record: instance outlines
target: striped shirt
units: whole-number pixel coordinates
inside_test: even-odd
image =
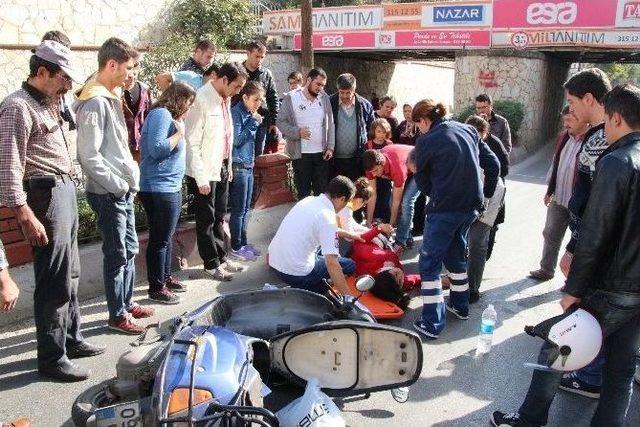
[[[560,154],[554,198],[556,203],[566,208],[572,195],[575,176],[575,170],[577,162],[577,157],[582,145],[582,136],[576,137],[570,134],[568,139]]]
[[[73,174],[73,165],[65,134],[62,126],[63,122],[57,102],[50,102],[44,94],[25,82],[21,89],[9,95],[0,105],[0,183],[0,204],[9,207],[14,207],[26,204],[27,197],[23,187],[23,180],[38,175],[48,175]]]

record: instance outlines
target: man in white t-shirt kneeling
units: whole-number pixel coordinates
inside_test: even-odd
[[[346,176],[337,176],[328,183],[325,193],[315,196],[309,196],[298,202],[285,217],[269,246],[269,264],[284,282],[293,287],[305,289],[320,293],[324,291],[321,279],[331,278],[335,287],[342,293],[348,293],[345,274],[352,274],[355,270],[355,264],[351,259],[339,257],[336,213],[343,209],[352,198],[355,192],[355,186]]]

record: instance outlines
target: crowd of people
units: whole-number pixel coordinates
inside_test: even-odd
[[[286,285],[322,293],[325,279],[341,293],[349,294],[347,275],[374,275],[374,295],[407,308],[411,290],[419,287],[423,308],[413,326],[425,339],[438,339],[444,330],[448,313],[460,320],[468,320],[470,305],[478,301],[486,261],[490,258],[498,225],[504,221],[506,184],[512,140],[508,121],[494,111],[490,95],[476,96],[476,112],[463,123],[449,119],[448,107],[429,99],[402,106],[403,122],[393,116],[397,103],[391,95],[370,101],[357,92],[357,78],[348,72],[338,76],[330,88],[323,68],[289,74],[286,94],[278,95],[271,71],[262,65],[268,50],[260,41],[249,44],[245,62],[215,64],[216,46],[208,40],[200,41],[180,70],[155,76],[161,93],[155,100],[148,85],[138,80],[140,54],[119,38],[109,38],[98,50],[97,71],[86,80],[74,66],[67,36],[52,30],[33,51],[25,83],[0,103],[0,204],[11,209],[33,251],[36,287],[34,297],[38,368],[42,375],[66,381],[87,380],[89,372],[69,359],[100,355],[106,348],[88,342],[82,335],[77,293],[79,277],[77,188],[80,181],[70,149],[69,132],[75,131],[83,188],[102,237],[103,275],[110,330],[137,335],[145,330],[136,320],[154,316],[154,308],[134,303],[135,259],[139,251],[133,200],[138,198],[148,217],[149,241],[145,256],[150,302],[176,305],[188,287],[172,275],[172,242],[183,206],[183,182],[191,198],[189,210],[195,217],[197,245],[205,273],[214,280],[228,281],[263,253],[247,239],[256,156],[276,151],[282,138],[291,161],[298,201],[284,218],[268,248],[268,264]],[[560,261],[560,270],[568,277],[561,306],[587,306],[601,320],[605,336],[604,350],[589,366],[571,374],[536,370],[526,399],[517,413],[494,412],[492,420],[497,427],[546,425],[548,408],[558,388],[601,399],[593,425],[623,425],[640,331],[640,289],[638,285],[637,228],[640,133],[640,90],[630,84],[612,88],[604,72],[590,68],[571,77],[564,86],[569,104],[561,111],[565,130],[558,140],[544,201],[547,209],[542,260],[530,277],[539,280],[553,279],[564,233],[569,227],[573,236]],[[14,308],[20,291],[8,274],[4,251],[0,249],[0,309]],[[418,275],[406,274],[400,258],[422,233]],[[225,244],[225,225],[228,221],[230,244]],[[73,81],[81,87],[71,99]]]

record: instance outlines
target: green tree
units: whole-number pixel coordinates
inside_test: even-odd
[[[255,29],[258,22],[258,17],[251,12],[251,0],[177,0],[168,7],[169,13],[164,19],[168,22],[161,41],[149,47],[149,52],[144,56],[141,79],[152,84],[156,75],[164,71],[174,70],[186,59],[193,49],[194,44],[199,40],[205,38],[215,41],[219,51],[242,47],[256,36]]]
[[[595,66],[607,73],[613,85],[628,83],[640,84],[640,65],[636,64],[607,63],[609,64],[599,64]]]

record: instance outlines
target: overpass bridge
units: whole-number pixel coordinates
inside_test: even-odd
[[[572,62],[599,63],[605,62],[640,63],[640,0],[464,0],[443,2],[402,3],[324,8],[315,8],[313,12],[313,44],[316,54],[365,61],[447,60],[455,62],[455,107],[460,108],[470,104],[478,93],[487,92],[496,99],[512,99],[524,104],[526,113],[521,135],[530,148],[549,140],[557,130],[558,114],[564,101],[562,83],[566,80]],[[300,10],[279,10],[263,13],[262,32],[275,39],[277,45],[284,49],[301,50]]]

